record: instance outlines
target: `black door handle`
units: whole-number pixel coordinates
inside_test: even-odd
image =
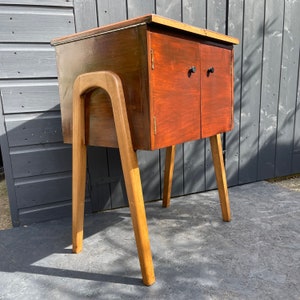
[[[210,73],[214,73],[215,69],[214,71],[214,67],[210,67],[207,71],[207,77],[209,77]]]

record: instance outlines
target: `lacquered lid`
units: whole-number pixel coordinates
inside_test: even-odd
[[[202,37],[206,37],[214,40],[232,44],[239,44],[239,40],[236,38],[210,30],[204,29],[190,25],[174,20],[154,14],[150,14],[139,17],[95,28],[77,33],[70,35],[58,38],[52,40],[51,44],[55,46],[80,40],[85,39],[104,34],[114,31],[120,30],[131,27],[139,26],[145,24],[156,24],[171,28],[188,33],[191,33]]]

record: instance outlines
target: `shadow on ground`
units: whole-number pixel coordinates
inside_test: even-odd
[[[85,220],[84,252],[76,255],[71,253],[71,219],[65,219],[0,231],[0,287],[0,299],[40,299],[87,299],[93,297],[99,299],[269,299],[299,299],[300,295],[299,285],[300,279],[299,269],[300,253],[300,193],[289,190],[267,182],[259,182],[230,189],[230,194],[233,220],[229,223],[222,223],[217,191],[174,198],[169,209],[163,209],[160,202],[148,203],[146,207],[157,282],[151,287],[142,286],[139,266],[128,207],[88,216]]]

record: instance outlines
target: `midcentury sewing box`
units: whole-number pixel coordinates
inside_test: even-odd
[[[73,218],[73,252],[78,253],[82,250],[86,167],[86,146],[90,145],[119,148],[133,226],[144,284],[149,285],[154,283],[155,279],[139,170],[136,150],[153,150],[166,148],[163,200],[163,206],[167,207],[170,203],[175,151],[175,145],[190,141],[209,137],[211,146],[222,212],[223,220],[230,221],[230,209],[220,133],[230,131],[233,127],[233,46],[238,43],[238,39],[208,30],[199,28],[152,14],[89,30],[53,40],[52,44],[56,48],[63,135],[65,143],[72,143],[73,151],[73,192],[72,196]]]

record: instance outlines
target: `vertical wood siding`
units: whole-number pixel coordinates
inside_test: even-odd
[[[275,169],[275,175],[277,176],[289,174],[292,170],[293,166],[292,165],[295,161],[294,157],[297,151],[299,160],[299,148],[295,150],[295,141],[299,146],[299,127],[295,127],[296,120],[300,118],[299,111],[299,46],[300,42],[299,27],[300,1],[285,1],[284,11],[283,32],[281,59],[281,68],[278,105],[276,150]],[[298,137],[298,140],[294,140],[295,136]]]
[[[234,129],[223,136],[228,182],[231,186],[300,172],[300,110],[299,87],[300,1],[284,0],[172,0],[118,0],[114,1],[102,0],[49,0],[45,1],[29,0],[10,1],[0,0],[0,84],[2,112],[0,127],[1,131],[1,145],[14,225],[29,223],[64,216],[70,213],[71,189],[71,147],[62,143],[59,103],[54,50],[49,44],[51,38],[72,33],[149,13],[155,13],[197,26],[228,34],[240,38],[240,45],[235,47]],[[88,147],[87,210],[97,211],[126,205],[127,201],[118,149]],[[176,196],[208,190],[216,187],[209,142],[202,139],[177,146],[172,196]],[[165,152],[163,148],[159,151],[138,151],[138,155],[145,201],[161,198]]]
[[[230,185],[240,184],[273,177],[286,175],[300,172],[299,149],[299,48],[300,43],[299,36],[300,21],[296,17],[300,9],[300,1],[281,1],[261,0],[257,1],[229,0],[228,13],[228,34],[238,37],[242,43],[235,48],[235,127],[233,131],[227,134],[227,171]]]

